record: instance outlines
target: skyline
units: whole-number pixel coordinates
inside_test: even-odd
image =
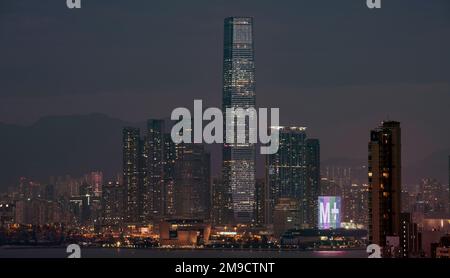
[[[35,183],[31,180],[23,179],[18,187],[0,200],[0,208],[3,230],[11,232],[11,236],[3,237],[0,229],[0,240],[21,245],[20,238],[29,238],[39,244],[48,240],[53,244],[62,244],[66,232],[69,240],[81,240],[89,245],[105,248],[168,248],[187,245],[226,248],[274,248],[273,244],[282,248],[342,248],[356,251],[364,247],[366,231],[378,226],[380,234],[386,237],[386,242],[370,237],[368,242],[387,247],[390,241],[395,247],[395,238],[407,243],[400,249],[384,249],[383,257],[438,256],[429,243],[433,234],[444,235],[438,244],[447,244],[445,235],[450,219],[445,218],[448,213],[448,186],[440,184],[434,180],[424,180],[420,188],[401,188],[402,209],[400,214],[401,135],[399,122],[387,122],[368,133],[369,149],[369,185],[363,180],[355,181],[346,169],[341,173],[324,173],[319,185],[317,170],[319,166],[319,142],[315,139],[307,139],[303,128],[290,128],[283,132],[280,142],[280,153],[271,155],[268,165],[282,168],[288,166],[295,170],[291,177],[284,172],[268,183],[262,180],[255,193],[256,203],[264,205],[253,208],[264,215],[264,219],[273,219],[273,225],[258,217],[251,223],[242,223],[238,220],[212,225],[213,210],[223,210],[222,202],[208,193],[210,186],[213,193],[217,190],[213,184],[198,183],[206,177],[210,178],[209,167],[209,155],[204,156],[204,144],[167,144],[159,139],[169,137],[160,133],[162,126],[158,120],[149,120],[147,132],[143,138],[139,137],[138,129],[125,127],[123,131],[124,173],[114,181],[103,179],[103,172],[92,172],[79,179],[66,178],[66,182],[58,178],[59,183],[43,184]],[[164,180],[165,189],[172,183],[172,193],[165,192],[159,200],[168,200],[165,196],[172,196],[174,203],[164,205],[165,212],[155,217],[145,218],[145,211],[153,210],[133,198],[141,199],[141,189],[145,190],[146,178],[154,177],[155,173],[147,170],[164,165],[163,175],[156,180]],[[321,189],[298,199],[298,187],[287,182],[295,179],[301,183],[300,187],[307,191],[309,186]],[[309,182],[304,180],[300,165],[305,165]],[[279,172],[270,167],[266,169],[268,176]],[[173,156],[161,150],[162,145],[174,152]],[[128,176],[137,183],[130,191]],[[277,204],[266,212],[269,199]],[[317,215],[324,228],[315,228]],[[200,237],[191,237],[192,231],[200,231]],[[274,193],[266,195],[267,188],[275,189]],[[302,241],[302,237],[313,239],[317,237],[315,241]],[[30,229],[38,232],[36,237],[29,233]],[[125,207],[118,206],[124,196]],[[136,210],[139,214],[132,219],[128,215],[134,215]],[[289,155],[303,159],[287,159]],[[418,232],[425,235],[423,242]],[[174,171],[168,170],[174,162]],[[149,188],[161,188],[155,184]],[[436,231],[436,224],[440,224],[440,229]],[[210,207],[208,198],[212,196]],[[317,197],[321,205],[319,211]],[[367,227],[367,214],[370,218]],[[328,240],[321,239],[325,234]],[[161,152],[163,156],[153,155]],[[399,225],[402,220],[401,231]]]
[[[250,44],[251,52],[249,57],[244,57],[240,54],[238,55],[241,55],[240,59],[250,59],[251,61],[251,67],[250,65],[251,70],[245,69],[241,70],[241,72],[236,73],[232,71],[230,72],[230,76],[227,75],[227,61],[230,62],[233,60],[232,55],[235,52],[234,47],[232,48],[227,48],[227,28],[225,28],[225,41],[223,51],[224,49],[224,63],[223,68],[224,66],[223,73],[224,76],[223,81],[224,81],[223,88],[224,86],[223,93],[223,107],[225,108],[231,105],[242,105],[242,98],[239,103],[231,104],[227,103],[227,99],[231,100],[234,98],[230,95],[228,95],[230,90],[232,91],[232,87],[231,83],[227,85],[227,82],[232,82],[230,81],[234,79],[233,74],[235,74],[241,78],[240,82],[247,82],[246,78],[250,80],[250,83],[249,88],[245,89],[247,93],[250,92],[252,96],[251,95],[251,100],[248,104],[246,99],[244,105],[256,106],[255,105],[255,96],[254,92],[255,90],[255,86],[254,82],[255,78],[254,67],[255,69],[254,63],[253,42],[254,42],[253,35],[253,29],[252,27],[250,31],[251,35],[249,36],[243,36],[239,39],[245,38],[243,39],[247,39],[250,38]],[[316,126],[311,126],[312,130],[313,137],[316,137],[321,139],[321,141],[326,141],[336,137],[340,135],[338,134],[332,134],[335,136],[330,136],[330,135],[323,137],[319,136],[315,136],[314,130],[320,129],[324,127]],[[330,146],[325,144],[322,144],[322,149],[323,149],[322,153],[327,154],[325,155],[329,157],[327,158],[333,157],[330,153]],[[356,156],[352,156],[352,151],[348,151],[348,147],[345,153],[345,154],[345,155],[340,157],[342,157],[348,159],[355,159]],[[282,125],[287,125],[284,123],[288,122],[292,122],[296,117],[289,117],[288,121],[285,119],[281,119]],[[169,109],[171,105],[167,100],[163,100],[160,102],[159,98],[157,102],[161,105],[159,106],[165,106],[161,104],[168,104]],[[318,107],[314,107],[314,109],[319,110],[321,114],[323,113],[325,117],[328,115],[328,111],[322,111],[322,107],[316,108]],[[348,132],[348,136],[354,137],[358,137],[362,135],[361,134],[355,135],[354,131]],[[408,154],[408,156],[414,156],[417,152],[421,152],[416,150],[415,148],[415,152],[411,152],[407,151],[403,152]],[[391,104],[391,106],[393,101],[389,97],[389,101],[384,101],[383,104]],[[378,93],[374,93],[373,97],[378,97],[384,93],[376,92]],[[358,152],[359,156],[356,159],[360,159],[363,157],[360,152],[362,151],[358,148]],[[228,53],[226,49],[230,50],[232,49],[234,50],[229,53],[231,53],[228,58],[225,54]],[[402,108],[402,106],[398,106],[397,108],[392,111],[397,112]],[[418,139],[411,135],[407,137],[409,140],[414,137],[413,141]],[[242,78],[241,74],[247,74],[248,72],[249,76]],[[215,162],[213,158],[213,164],[217,166],[217,159],[218,161],[217,157]],[[338,102],[340,103],[333,104],[340,107],[342,103],[343,102]],[[352,144],[351,140],[348,140],[347,145],[352,145]],[[426,146],[430,147],[430,145],[428,144],[422,144],[426,149]],[[251,24],[253,27],[253,17],[251,17]],[[102,166],[101,165],[96,169],[102,170]],[[236,190],[236,186],[230,186],[232,187],[235,192]],[[300,112],[301,114],[301,101],[299,104]],[[300,122],[296,122],[295,125],[301,124],[304,125]],[[277,104],[280,99],[281,98],[276,98],[276,99]],[[422,176],[427,178],[428,173]],[[242,51],[238,46],[236,50]],[[129,99],[132,98],[128,96],[124,99]],[[224,157],[228,153],[224,151]],[[218,176],[217,171],[216,169],[215,177],[216,176]],[[363,164],[359,166],[368,166],[365,164]],[[249,172],[253,173],[256,171],[252,170]],[[61,173],[54,173],[57,175],[63,174]],[[367,111],[372,109],[366,109],[363,111]],[[443,161],[445,161],[445,156],[443,156]],[[251,156],[254,156],[254,150],[252,154]],[[326,159],[321,159],[326,161],[327,157],[324,158]],[[231,40],[232,39],[228,39],[229,41],[230,44]],[[391,118],[387,115],[387,119]],[[408,145],[408,143],[404,143],[404,145]],[[7,81],[12,83],[12,80]],[[327,130],[328,133],[330,133],[330,130]],[[433,141],[437,138],[432,138]],[[14,8],[14,5],[10,6]],[[243,53],[246,55],[249,53]],[[391,110],[389,108],[389,106],[387,110]],[[365,126],[367,126],[367,123],[365,123]],[[238,176],[242,177],[242,174]],[[442,180],[441,176],[439,180]],[[249,191],[253,192],[253,189]],[[302,88],[301,86],[298,88]],[[128,108],[126,107],[124,106],[124,108]],[[252,184],[255,182],[251,182]],[[215,96],[216,94],[212,95]],[[233,39],[235,39],[234,36]],[[82,128],[79,129],[82,130]],[[405,179],[408,180],[408,178]],[[226,24],[224,25],[227,26]],[[10,83],[5,83],[8,84]],[[167,117],[162,117],[165,118]],[[446,146],[448,145],[443,145]],[[252,194],[251,192],[250,195]],[[225,22],[226,23],[226,19]]]
[[[0,251],[21,246],[44,254],[47,247],[74,250],[73,257],[80,257],[80,249],[114,250],[127,249],[147,249],[149,254],[156,254],[158,250],[177,251],[188,248],[193,254],[203,252],[247,252],[254,258],[277,252],[329,252],[326,257],[355,255],[372,258],[441,258],[450,256],[450,117],[450,36],[450,3],[443,0],[430,0],[425,14],[423,1],[415,0],[398,0],[370,10],[363,1],[307,0],[286,0],[289,5],[271,0],[207,0],[137,1],[133,3],[113,0],[104,5],[94,0],[77,9],[67,9],[65,3],[43,0],[41,6],[30,0],[7,0],[0,4],[0,64],[0,197]]]

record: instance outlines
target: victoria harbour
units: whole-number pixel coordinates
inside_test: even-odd
[[[139,249],[117,248],[81,248],[81,258],[256,258],[254,257],[263,258],[367,258],[368,255],[364,249],[340,250],[317,250],[319,251],[290,250],[286,249],[282,250],[236,250],[192,249]],[[64,247],[59,247],[49,248],[45,247],[41,248],[29,247],[4,247],[0,248],[0,258],[65,258],[69,255]]]

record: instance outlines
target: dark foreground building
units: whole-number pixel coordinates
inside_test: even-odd
[[[399,122],[391,121],[381,123],[383,124],[370,132],[370,141],[368,145],[368,163],[369,199],[369,241],[382,246],[386,246],[387,237],[399,237],[401,228],[400,220],[401,214],[401,205],[400,201],[401,195],[401,131]]]

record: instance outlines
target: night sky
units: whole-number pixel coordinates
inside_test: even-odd
[[[382,9],[368,10],[364,0],[239,0],[168,0],[154,1],[82,0],[82,9],[68,10],[64,0],[0,0],[0,122],[14,124],[31,124],[43,116],[100,113],[131,122],[140,122],[151,117],[169,117],[172,110],[180,106],[192,107],[194,98],[202,99],[207,106],[221,106],[223,19],[228,16],[253,16],[255,20],[257,103],[259,107],[280,107],[280,124],[307,126],[309,136],[321,138],[322,160],[338,157],[366,159],[369,131],[385,119],[397,120],[402,123],[403,136],[404,164],[412,164],[436,152],[444,153],[450,149],[450,0],[382,0]]]

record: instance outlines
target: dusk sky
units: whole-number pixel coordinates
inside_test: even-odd
[[[154,1],[82,0],[82,9],[69,10],[64,0],[1,0],[0,5],[0,122],[14,124],[31,124],[43,116],[100,113],[131,122],[141,122],[151,117],[169,117],[174,108],[182,106],[192,107],[194,98],[203,100],[206,106],[221,106],[223,19],[229,16],[253,16],[255,21],[256,82],[257,105],[261,107],[280,107],[280,124],[307,126],[309,135],[320,138],[323,158],[343,157],[366,159],[369,130],[387,118],[402,122],[404,159],[406,164],[421,160],[435,151],[450,150],[450,0],[382,0],[382,9],[368,10],[364,0],[284,0],[280,1],[252,0],[168,0]]]

